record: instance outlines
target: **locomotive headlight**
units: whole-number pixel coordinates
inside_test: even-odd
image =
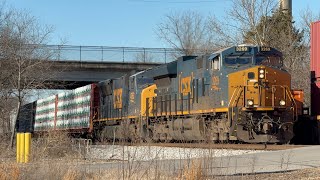
[[[279,102],[280,106],[285,106],[286,102],[283,100],[282,100]]]
[[[260,68],[258,69],[259,75],[259,79],[264,79],[265,77],[265,69]]]
[[[265,77],[264,74],[260,74],[259,77],[260,79],[261,77],[261,79]]]
[[[247,100],[247,105],[252,106],[253,106],[254,103],[253,100]]]

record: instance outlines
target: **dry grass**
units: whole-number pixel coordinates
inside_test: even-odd
[[[89,180],[119,179],[178,179],[173,177],[158,174],[152,170],[150,170],[148,175],[146,176],[144,171],[135,172],[135,173],[129,176],[127,174],[123,174],[119,169],[112,169],[100,171],[95,171],[94,167],[93,169],[79,170],[77,166],[71,164],[67,165],[61,165],[64,163],[59,163],[51,161],[49,162],[44,162],[36,164],[32,163],[25,165],[14,163],[11,164],[7,163],[0,164],[0,180],[15,180],[22,179],[31,180],[35,179],[48,180],[76,180],[80,179]]]
[[[62,179],[65,180],[74,180],[81,179],[80,174],[78,171],[72,170],[69,169],[66,173],[67,174],[64,174]]]
[[[70,138],[66,132],[51,132],[39,138],[35,139],[32,140],[31,155],[31,161],[36,161],[52,159],[68,158],[70,159],[74,158],[78,158],[79,154],[72,148],[73,145]]]
[[[191,166],[188,167],[188,166],[185,167],[182,174],[179,178],[179,179],[190,180],[200,180],[205,179],[201,163],[200,161],[191,161]]]
[[[99,162],[88,159],[84,160],[72,146],[70,139],[65,133],[49,133],[46,136],[32,142],[32,147],[31,162],[27,164],[17,164],[15,161],[15,152],[9,151],[6,147],[7,141],[1,141],[0,151],[1,155],[0,168],[0,180],[31,180],[35,179],[48,180],[76,180],[81,179],[85,180],[120,179],[181,179],[185,180],[218,179],[271,179],[320,179],[320,169],[310,169],[288,172],[279,173],[259,174],[231,176],[208,176],[205,170],[207,166],[206,163],[212,163],[212,159],[207,162],[203,162],[199,160],[195,160],[191,158],[186,160],[188,164],[181,164],[182,169],[176,171],[175,174],[163,170],[163,166],[166,166],[165,162],[156,160],[150,160],[147,166],[135,158],[124,161],[115,162],[116,166],[105,168],[106,161]],[[281,161],[283,165],[289,164],[289,155],[282,157]],[[252,168],[255,168],[255,162],[253,159]],[[218,164],[213,165],[218,167]]]
[[[32,139],[32,144],[30,158],[31,163],[27,164],[18,164],[15,162],[16,156],[15,147],[13,150],[8,148],[9,142],[9,138],[2,137],[0,140],[0,180],[13,179],[62,179],[66,177],[65,179],[73,179],[69,177],[72,177],[73,175],[77,175],[80,173],[70,173],[72,172],[67,170],[72,167],[66,166],[66,162],[60,163],[60,159],[64,159],[70,162],[76,159],[79,159],[79,154],[72,149],[72,145],[67,133],[63,133],[49,133],[38,139]]]
[[[1,134],[0,137],[0,156],[1,160],[6,160],[10,159],[15,158],[15,151],[12,151],[9,147],[10,141],[10,137],[9,135],[5,135]]]
[[[155,172],[155,169],[149,169],[146,176],[147,169],[136,172],[130,176],[124,175],[122,171],[116,168],[106,170],[96,171],[95,167],[83,170],[79,169],[81,162],[68,163],[67,160],[58,162],[53,160],[46,162],[25,164],[9,163],[0,163],[0,179],[3,180],[33,179],[52,180],[76,180],[80,179],[91,180],[116,179],[174,179],[178,180],[181,179],[185,180],[212,179],[222,180],[255,179],[277,180],[288,179],[320,179],[320,168],[309,169],[287,172],[275,173],[246,175],[228,176],[222,176],[208,177],[204,172],[203,174],[201,163],[197,161],[192,161],[191,165],[184,168],[179,175],[170,175],[163,172]]]
[[[18,165],[19,164],[13,163],[3,163],[1,164],[0,165],[0,179],[3,180],[18,180],[20,176],[21,172],[21,170]]]

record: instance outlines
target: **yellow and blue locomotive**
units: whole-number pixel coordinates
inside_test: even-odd
[[[265,142],[274,143],[284,143],[289,141],[293,136],[292,128],[297,114],[296,104],[290,90],[291,78],[290,74],[283,69],[282,54],[278,51],[269,47],[247,46],[235,46],[218,51],[212,54],[198,57],[194,56],[184,56],[171,63],[138,73],[129,77],[125,76],[111,81],[122,81],[122,87],[111,90],[109,106],[100,106],[100,115],[97,119],[92,122],[100,122],[100,128],[103,120],[104,132],[108,138],[147,139],[158,141],[184,140],[189,141],[199,140],[204,141],[218,141],[234,140],[253,143]],[[117,116],[106,117],[101,114],[111,111],[119,112]],[[108,88],[100,83],[100,89]]]
[[[63,130],[92,135],[101,139],[120,139],[166,141],[238,141],[252,143],[287,143],[293,136],[293,125],[298,114],[296,102],[291,92],[291,75],[283,68],[282,54],[274,48],[245,45],[226,48],[209,55],[180,57],[175,61],[131,75],[127,75],[76,89],[68,93],[64,93],[33,103],[34,110],[33,121],[35,125],[35,131],[58,130]],[[49,112],[48,116],[42,112]]]

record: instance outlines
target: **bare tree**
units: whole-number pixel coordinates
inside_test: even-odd
[[[17,115],[12,124],[11,144],[12,148],[15,131],[15,126],[22,103],[27,95],[33,92],[32,89],[45,88],[47,80],[53,75],[50,72],[51,62],[46,60],[54,59],[54,53],[47,49],[42,45],[46,43],[52,31],[52,27],[40,26],[35,18],[26,12],[13,9],[7,9],[2,6],[0,13],[0,50],[1,54],[0,65],[1,72],[0,87],[1,96],[11,99],[11,102],[16,102],[16,108]],[[10,121],[10,119],[5,119],[5,121]]]
[[[245,42],[244,38],[247,32],[251,32],[255,35],[250,37],[250,43],[260,45],[265,45],[264,41],[267,37],[266,31],[267,32],[273,28],[265,23],[263,27],[257,25],[263,21],[267,21],[267,17],[271,16],[275,10],[279,7],[278,1],[274,0],[232,0],[232,8],[227,12],[227,16],[221,20],[213,16],[206,18],[196,12],[190,11],[186,11],[182,13],[172,13],[165,16],[165,21],[158,25],[158,36],[172,47],[181,50],[186,55],[190,55],[208,53],[216,49],[238,44]]]
[[[304,39],[306,44],[309,45],[310,45],[310,26],[312,22],[319,21],[320,19],[320,12],[317,13],[319,14],[315,14],[309,9],[311,8],[306,8],[300,12],[300,16],[301,20],[300,25],[301,29],[305,32],[305,39]]]
[[[173,13],[166,15],[164,21],[158,25],[158,29],[157,33],[160,39],[164,40],[167,43],[173,48],[178,49],[176,50],[181,50],[184,55],[189,55],[202,54],[207,52],[211,52],[214,48],[214,44],[212,42],[212,34],[208,33],[210,32],[207,25],[208,23],[208,19],[203,17],[199,13],[191,11],[186,11],[182,13]]]
[[[267,37],[266,33],[273,28],[269,25],[273,23],[263,23],[264,26],[258,26],[261,22],[265,21],[266,22],[268,17],[272,15],[274,10],[278,7],[278,2],[275,0],[232,0],[232,7],[227,13],[224,21],[222,21],[213,16],[210,19],[209,24],[210,30],[217,34],[218,39],[217,42],[221,42],[223,44],[220,46],[229,45],[236,45],[245,42],[244,37],[246,36],[247,32],[251,32],[252,34],[249,39],[246,39],[251,43],[257,45],[264,45]]]

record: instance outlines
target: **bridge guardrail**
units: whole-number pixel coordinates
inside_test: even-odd
[[[182,55],[182,52],[179,50],[167,48],[150,48],[128,47],[119,47],[97,46],[83,46],[61,45],[44,45],[43,48],[47,48],[48,50],[57,54],[53,60],[61,60],[66,61],[70,60],[77,61],[83,61],[114,62],[146,62],[167,63],[175,60],[177,57]]]

